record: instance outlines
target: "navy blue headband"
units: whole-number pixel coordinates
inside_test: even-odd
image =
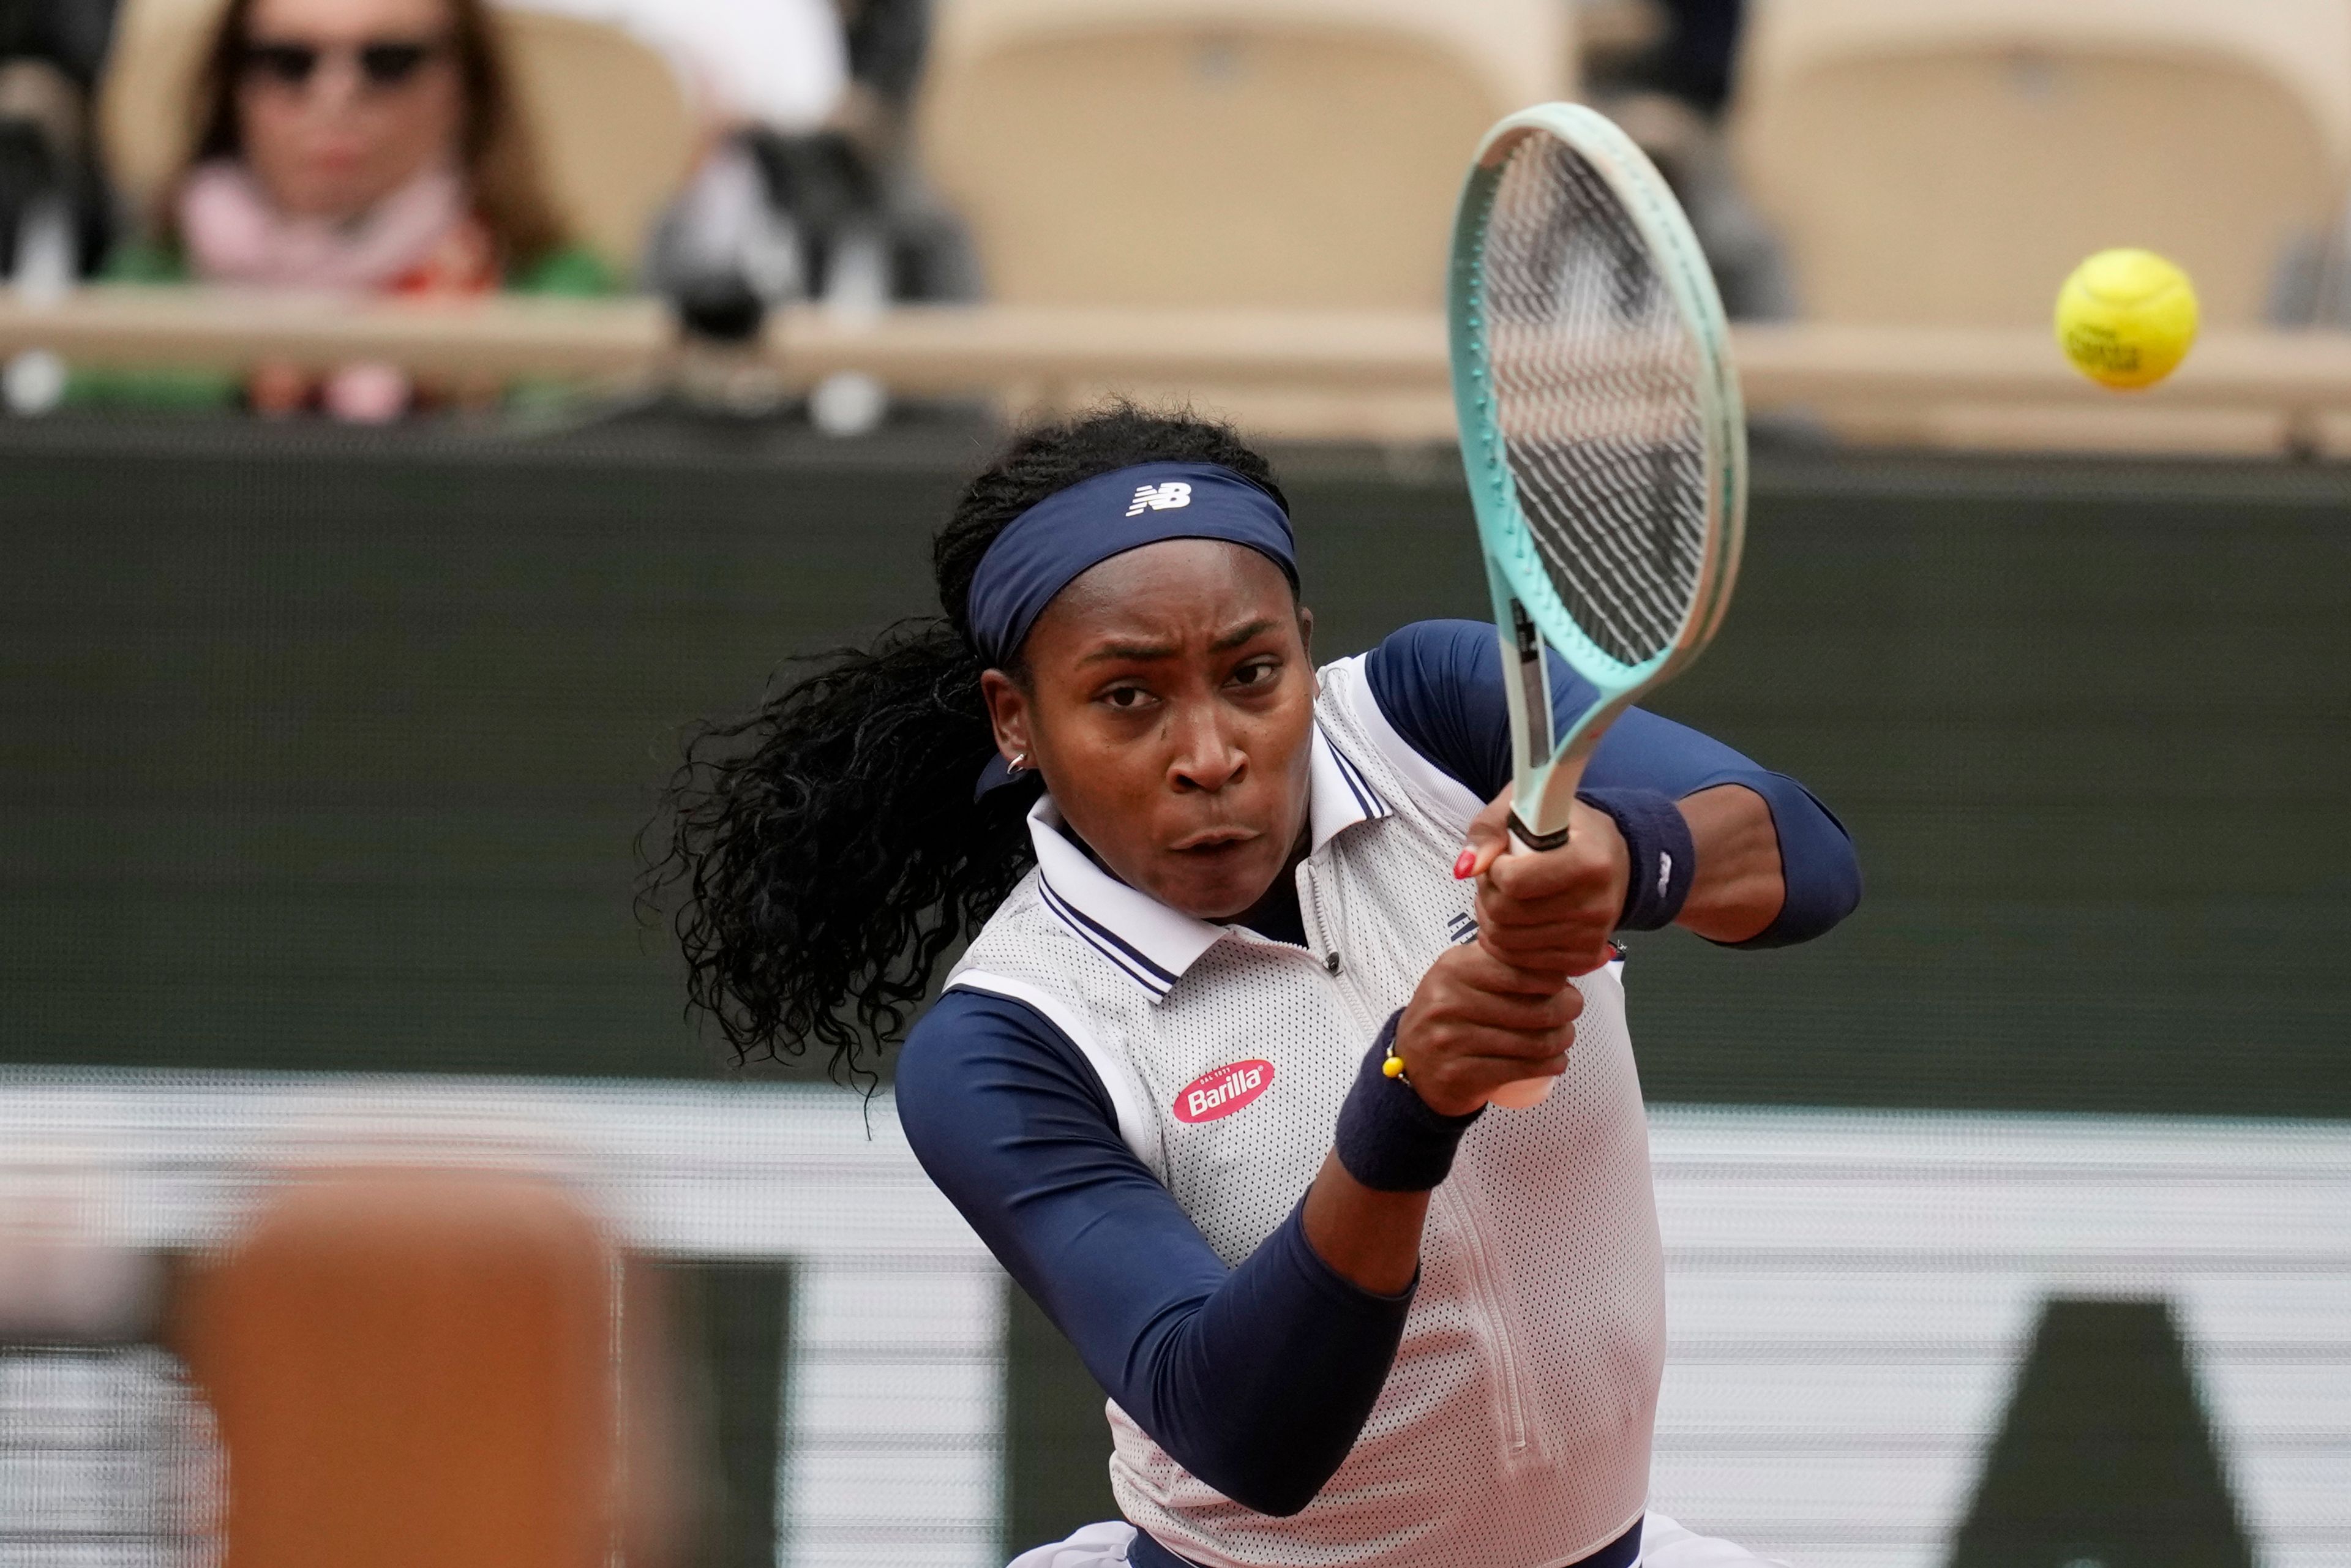
[[[968,590],[967,621],[975,646],[986,664],[1000,668],[1011,664],[1037,618],[1058,593],[1084,571],[1116,555],[1159,541],[1190,538],[1223,539],[1256,549],[1280,565],[1295,588],[1298,581],[1292,530],[1287,516],[1270,494],[1231,469],[1202,463],[1161,462],[1123,468],[1081,481],[1039,502],[1007,525],[984,553]]]

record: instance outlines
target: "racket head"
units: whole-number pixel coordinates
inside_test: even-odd
[[[1703,253],[1668,185],[1631,140],[1602,115],[1577,104],[1545,104],[1505,118],[1481,143],[1457,211],[1448,291],[1452,375],[1463,457],[1501,632],[1517,743],[1519,815],[1538,838],[1562,831],[1583,758],[1617,713],[1701,652],[1728,605],[1743,538],[1747,473],[1743,411],[1722,308]],[[1552,737],[1543,667],[1545,642],[1598,690],[1598,699],[1564,737]]]

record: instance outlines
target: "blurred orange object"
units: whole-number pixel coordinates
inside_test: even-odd
[[[281,1189],[227,1255],[199,1267],[187,1296],[178,1346],[212,1404],[228,1458],[227,1565],[239,1568],[602,1568],[613,1546],[616,1460],[615,1251],[571,1196],[552,1183],[475,1172],[378,1169],[339,1172]]]

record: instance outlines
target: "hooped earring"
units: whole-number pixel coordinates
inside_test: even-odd
[[[1008,773],[1016,774],[1027,770],[1029,765],[1027,752],[1025,750],[1017,754],[1008,764]]]

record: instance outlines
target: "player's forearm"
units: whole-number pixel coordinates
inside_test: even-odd
[[[1134,1375],[1104,1385],[1171,1455],[1225,1495],[1261,1513],[1294,1514],[1313,1500],[1351,1451],[1387,1379],[1408,1312],[1412,1275],[1394,1292],[1373,1292],[1340,1273],[1308,1238],[1303,1204],[1212,1292],[1187,1310],[1171,1311],[1151,1322],[1124,1362]]]
[[[1318,1256],[1336,1273],[1364,1291],[1382,1296],[1396,1296],[1410,1288],[1417,1270],[1421,1238],[1429,1199],[1428,1192],[1385,1192],[1374,1189],[1354,1179],[1333,1154],[1327,1156],[1305,1199],[1303,1218],[1305,1236]]]
[[[1727,783],[1684,797],[1677,804],[1691,831],[1696,868],[1692,885],[1676,923],[1712,940],[1729,943],[1746,941],[1764,932],[1779,915],[1787,896],[1779,838],[1771,810],[1761,795],[1744,786]]]
[[[1582,783],[1583,790],[1654,789],[1681,803],[1694,831],[1697,869],[1708,882],[1687,901],[1678,923],[1718,941],[1766,948],[1805,942],[1829,930],[1858,906],[1862,879],[1853,842],[1834,816],[1796,779],[1767,768],[1697,730],[1635,707],[1620,718],[1598,748]],[[1771,914],[1761,912],[1772,900],[1771,877],[1764,869],[1768,852],[1776,858],[1780,893]],[[1713,847],[1711,865],[1705,839],[1726,828],[1731,831]]]
[[[1023,1005],[973,991],[952,991],[914,1030],[899,1062],[899,1116],[918,1159],[992,1251],[1066,1334],[1102,1388],[1177,1461],[1235,1500],[1269,1514],[1296,1511],[1312,1499],[1347,1455],[1386,1380],[1409,1309],[1410,1270],[1396,1291],[1369,1291],[1331,1265],[1306,1237],[1301,1206],[1237,1267],[1227,1268],[1168,1190],[1127,1146],[1093,1070],[1066,1036]]]

